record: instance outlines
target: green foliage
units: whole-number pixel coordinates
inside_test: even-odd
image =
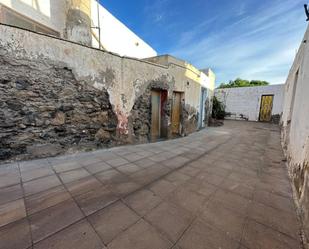
[[[226,113],[225,112],[225,105],[214,96],[213,100],[212,117],[212,118],[217,119],[224,119]]]
[[[238,79],[232,81],[232,80],[227,83],[221,83],[219,87],[217,88],[226,88],[243,87],[260,86],[269,85],[269,82],[265,81],[255,80],[250,81],[239,78],[236,78]]]

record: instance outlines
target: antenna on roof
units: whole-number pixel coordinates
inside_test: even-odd
[[[309,12],[308,5],[306,4],[304,4],[305,11],[307,18],[306,22],[307,21],[309,21]]]

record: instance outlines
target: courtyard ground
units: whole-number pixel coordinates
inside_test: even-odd
[[[300,248],[299,227],[280,141],[280,135],[278,126],[262,123],[227,121],[223,127],[209,128],[183,138],[155,143],[122,147],[55,158],[24,162],[0,166],[0,249],[21,249],[32,248],[39,249],[80,249],[168,249],[200,249],[204,248],[223,249],[249,249]]]

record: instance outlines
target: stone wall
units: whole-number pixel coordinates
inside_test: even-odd
[[[182,131],[180,135],[186,135],[196,130],[199,112],[201,85],[199,79],[198,71],[193,71],[178,65],[160,65],[145,61],[123,57],[66,41],[6,26],[0,24],[0,107],[1,160],[42,157],[55,154],[122,144],[148,142],[150,138],[151,110],[150,94],[152,89],[167,89],[167,101],[164,107],[167,131],[167,137],[171,138],[171,108],[173,91],[182,92],[184,96],[184,101],[182,111]]]
[[[46,60],[43,66],[41,61],[16,60],[8,56],[0,56],[0,159],[6,159],[20,155],[24,158],[40,157],[48,155],[55,155],[67,150],[82,150],[115,144],[117,118],[112,109],[106,89],[98,90],[84,82],[77,81],[70,69],[47,63]]]
[[[288,76],[285,87],[285,95],[282,121],[282,137],[283,147],[286,153],[290,175],[291,176],[295,193],[295,197],[302,218],[305,237],[304,242],[309,249],[309,103],[308,99],[309,87],[309,49],[308,45],[309,37],[309,27],[308,27]]]

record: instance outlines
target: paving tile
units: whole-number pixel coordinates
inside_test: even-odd
[[[183,249],[211,249],[215,248],[234,249],[238,249],[239,243],[229,238],[225,233],[218,230],[213,227],[207,225],[198,219],[192,226],[189,230],[187,230],[183,236],[177,244]]]
[[[26,196],[38,193],[39,192],[61,185],[61,183],[57,176],[55,175],[51,175],[27,182],[23,184],[24,189],[25,193]]]
[[[183,186],[186,189],[190,191],[192,191],[205,196],[206,197],[210,197],[218,188],[218,187],[209,183],[203,181],[199,181],[196,179],[192,179]]]
[[[78,204],[83,211],[87,216],[99,210],[116,201],[118,198],[117,196],[105,187],[98,187],[100,188],[93,189],[85,193],[79,195],[75,197],[75,199]]]
[[[159,233],[155,231],[156,230],[144,221],[142,220],[137,223],[121,234],[108,245],[108,249],[166,249],[171,247],[173,245],[169,241],[162,237]]]
[[[72,170],[77,169],[82,167],[83,166],[76,161],[72,160],[73,161],[62,162],[58,162],[58,163],[53,165],[54,170],[58,173],[59,173]]]
[[[159,180],[151,184],[149,188],[156,194],[162,198],[166,197],[168,195],[175,190],[177,186],[174,184],[166,180],[162,179]]]
[[[23,219],[16,222],[12,223],[0,228],[0,248],[3,249],[26,249],[30,247],[31,245],[31,239],[30,228],[27,220]]]
[[[68,190],[71,194],[72,196],[76,196],[82,194],[83,194],[97,188],[99,188],[103,186],[102,183],[93,176],[90,176],[71,182],[65,184]]]
[[[72,225],[60,232],[34,245],[34,249],[104,249],[105,247],[93,229],[85,219],[81,221]]]
[[[173,172],[166,176],[165,179],[166,180],[172,183],[177,186],[183,184],[189,180],[191,179],[191,177],[187,175],[180,173],[176,171],[177,172]]]
[[[21,172],[31,170],[38,169],[46,167],[50,167],[48,160],[44,159],[37,159],[39,160],[35,160],[19,162],[19,167]]]
[[[255,188],[244,184],[240,182],[229,179],[223,179],[225,180],[221,183],[220,188],[230,191],[236,194],[238,194],[246,198],[251,199],[253,198],[253,195]]]
[[[220,230],[224,232],[230,237],[235,240],[240,241],[242,236],[242,232],[245,224],[245,216],[240,215],[228,209],[223,207],[220,203],[215,201],[211,201],[204,209],[204,211],[201,217],[205,222],[208,226],[215,227]]]
[[[112,183],[108,185],[108,188],[114,193],[118,196],[125,196],[141,188],[141,185],[140,185],[136,183],[130,179],[127,179],[121,182]]]
[[[72,224],[79,220],[80,220],[84,217],[82,213],[76,204],[71,200],[63,202],[42,211],[29,216],[29,220],[31,225],[32,237],[35,243],[42,240],[47,237]]]
[[[119,201],[106,208],[90,216],[89,215],[89,220],[105,244],[107,244],[115,238],[119,234],[130,226],[137,222],[140,218],[131,210],[121,202]]]
[[[116,170],[112,169],[111,170],[107,170],[99,173],[95,175],[104,185],[108,185],[112,183],[121,182],[125,180],[123,179],[127,179],[127,176],[124,174],[123,174]]]
[[[130,175],[130,179],[131,178],[136,182],[142,185],[145,185],[153,182],[169,172],[169,168],[168,170],[166,167],[159,165],[153,165],[143,170]]]
[[[22,197],[22,189],[20,184],[16,184],[18,185],[9,186],[9,187],[0,188],[0,205],[11,201],[16,200]]]
[[[191,213],[168,202],[164,202],[152,210],[149,214],[146,215],[145,219],[160,230],[165,233],[171,242],[176,242],[180,237],[185,230],[191,223],[193,217]]]
[[[195,213],[200,210],[205,200],[205,196],[196,193],[192,191],[190,191],[184,188],[182,188],[177,190],[169,195],[168,200],[172,202],[178,206],[193,213]]]
[[[0,205],[0,227],[20,219],[24,218],[26,215],[25,207],[23,199],[19,199],[14,201],[13,201]]]
[[[259,202],[268,206],[288,212],[290,212],[295,213],[295,206],[293,201],[292,198],[290,198],[273,193],[263,190],[256,190],[254,194],[254,201]]]
[[[140,215],[143,216],[156,206],[161,202],[161,197],[160,199],[157,195],[150,191],[145,189],[137,192],[125,198],[125,202]]]
[[[134,165],[135,163],[138,167],[139,166],[143,168],[146,168],[151,166],[155,164],[155,162],[147,158],[145,158],[134,162]]]
[[[63,183],[67,183],[81,179],[91,175],[84,169],[82,168],[78,169],[77,169],[60,173],[59,176],[63,182]]]
[[[199,174],[201,170],[200,169],[189,166],[185,166],[187,167],[184,167],[177,172],[179,172],[189,176],[193,177]]]
[[[111,160],[106,161],[106,163],[114,167],[116,167],[129,163],[129,161],[119,157]]]
[[[130,164],[126,164],[119,167],[117,169],[121,172],[125,174],[129,175],[136,172],[140,170],[142,170],[142,168],[132,163],[128,163]]]
[[[71,195],[67,192],[63,186],[59,186],[54,188],[29,196],[25,198],[26,207],[28,215],[30,215],[42,210],[48,208],[66,200],[71,199]]]
[[[22,181],[25,182],[38,178],[54,174],[54,172],[51,168],[47,167],[43,167],[45,168],[41,168],[30,170],[22,171],[21,174]]]
[[[9,171],[11,172],[4,173],[0,175],[0,188],[6,187],[8,186],[15,185],[20,183],[20,176],[19,172],[14,170],[15,171]]]
[[[242,240],[242,244],[251,249],[266,249],[270,248],[291,249],[300,249],[300,241],[296,240],[292,238],[263,225],[252,220],[249,220],[244,230],[244,234]]]
[[[88,172],[92,173],[90,174],[95,174],[99,172],[111,169],[113,168],[107,164],[103,162],[99,162],[97,163],[92,164],[85,166],[84,166]]]
[[[202,172],[198,175],[197,176],[196,178],[199,180],[205,181],[216,186],[220,186],[223,181],[225,178],[221,176],[207,172],[204,171]]]
[[[248,213],[249,205],[251,204],[251,200],[250,200],[239,195],[234,193],[222,190],[218,190],[215,194],[213,198],[213,201],[217,201],[223,206],[226,208],[233,210],[235,212],[240,214],[241,215],[247,215]]]
[[[290,236],[294,238],[298,238],[299,225],[297,221],[296,214],[294,213],[287,212],[264,205],[260,203],[253,202],[250,206],[250,208],[249,217],[254,220],[265,225],[270,226],[274,229]]]

